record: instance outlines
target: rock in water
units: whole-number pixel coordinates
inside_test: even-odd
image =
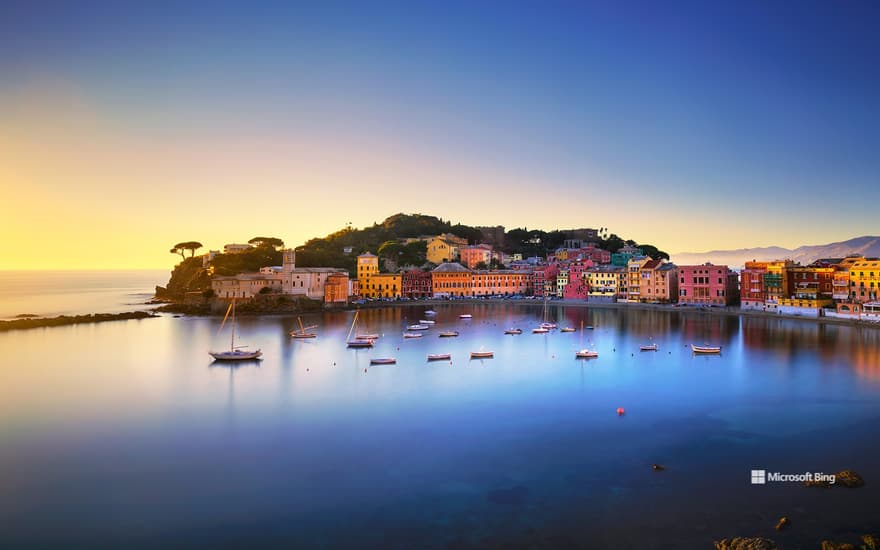
[[[716,550],[776,550],[777,546],[775,542],[769,539],[765,539],[760,537],[737,537],[733,539],[725,539],[714,542]]]
[[[835,484],[844,486],[850,488],[856,488],[864,485],[864,480],[859,474],[851,470],[844,470],[837,473],[835,477]]]
[[[880,537],[873,535],[863,535],[861,538],[867,550],[880,550]]]
[[[775,527],[776,530],[782,530],[790,526],[791,522],[788,517],[784,517],[780,518]]]
[[[821,544],[821,550],[858,550],[855,546],[849,543],[837,543],[830,541],[824,540]]]

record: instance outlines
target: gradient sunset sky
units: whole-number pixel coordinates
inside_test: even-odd
[[[0,225],[4,239],[0,269],[170,267],[177,261],[167,250],[178,241],[197,240],[214,249],[258,235],[279,236],[292,246],[351,224],[361,228],[397,212],[421,212],[468,224],[537,228],[601,227],[672,252],[773,245],[819,244],[880,232],[880,3],[868,1],[635,3],[535,2],[6,2],[0,4]]]

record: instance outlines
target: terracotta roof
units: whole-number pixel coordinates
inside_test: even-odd
[[[661,264],[661,260],[655,260],[651,259],[653,260],[649,260],[643,265],[642,269],[655,269]]]

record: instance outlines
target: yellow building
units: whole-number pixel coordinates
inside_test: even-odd
[[[400,298],[402,295],[402,275],[399,273],[380,273],[373,276],[370,280],[370,285],[369,294],[365,297],[378,298]],[[361,289],[362,296],[365,290]]]
[[[452,262],[458,260],[460,248],[467,245],[467,240],[448,233],[427,239],[427,260],[437,265],[447,262]]]
[[[880,299],[880,259],[860,259],[859,261],[853,262],[849,268],[850,296],[853,301],[864,302],[874,301]]]
[[[591,268],[584,273],[589,290],[589,300],[612,302],[616,299],[620,290],[620,286],[623,281],[625,290],[626,270],[620,267],[614,266],[600,266]]]
[[[629,260],[627,264],[627,302],[639,302],[642,295],[642,283],[643,267],[652,261],[650,257],[643,256]]]

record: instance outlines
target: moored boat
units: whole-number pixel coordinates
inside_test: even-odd
[[[517,335],[522,334],[522,330],[518,328],[511,328],[504,331],[504,334],[511,335]]]
[[[403,338],[408,339],[418,338],[422,338],[424,334],[418,333],[408,332],[404,332],[403,334]]]
[[[706,354],[718,354],[722,351],[720,346],[697,346],[692,344],[691,347],[693,353]]]
[[[429,361],[446,360],[450,360],[451,358],[451,354],[449,353],[443,353],[439,354],[428,354],[427,356],[427,360]]]
[[[427,325],[417,324],[415,325],[411,325],[407,326],[407,330],[414,331],[419,331],[428,330],[430,327]]]
[[[472,319],[472,315],[470,314],[461,314],[460,316],[459,314],[459,319]]]
[[[385,358],[370,358],[370,364],[377,365],[396,364],[396,359],[392,357]]]
[[[576,358],[598,358],[599,355],[597,351],[593,350],[583,349],[576,352]]]
[[[347,341],[347,347],[354,348],[364,348],[373,347],[374,341],[370,339],[355,339]]]
[[[374,338],[368,337],[373,335],[357,335],[352,341],[351,335],[355,330],[358,321],[359,311],[356,311],[353,320],[349,333],[346,339],[348,348],[364,348],[373,347]],[[378,335],[374,336],[378,338]]]
[[[576,330],[575,328],[571,327],[564,327],[560,329],[560,332],[566,333],[575,332]]]
[[[456,331],[444,331],[439,334],[439,337],[456,337],[460,334]]]
[[[558,324],[546,322],[545,323],[541,323],[540,328],[548,329],[556,329]]]
[[[539,327],[532,329],[532,333],[535,334],[541,334],[548,333],[550,329],[543,327]]]
[[[432,325],[436,324],[436,321],[423,319],[419,321],[419,324],[424,325]]]
[[[427,316],[433,316],[437,314],[437,312],[433,310],[427,310],[423,313]]]
[[[658,349],[657,345],[654,343],[655,344],[645,345],[641,345],[640,347],[640,351],[657,351]]]
[[[381,335],[374,333],[367,333],[363,334],[357,334],[356,337],[357,339],[374,340],[378,339]]]
[[[493,358],[494,356],[494,352],[490,351],[473,351],[469,354],[471,358]]]
[[[289,333],[291,338],[298,339],[303,339],[314,338],[318,335],[313,332],[308,332],[309,329],[317,328],[317,325],[307,327],[303,326],[302,322],[301,317],[298,317],[298,322],[301,330],[294,330]]]
[[[209,355],[217,361],[235,361],[252,360],[260,358],[262,354],[261,349],[253,350],[247,350],[245,346],[235,346],[235,330],[236,326],[235,313],[235,299],[233,299],[221,324],[221,331],[231,311],[231,336],[230,347],[229,351],[209,352]]]

